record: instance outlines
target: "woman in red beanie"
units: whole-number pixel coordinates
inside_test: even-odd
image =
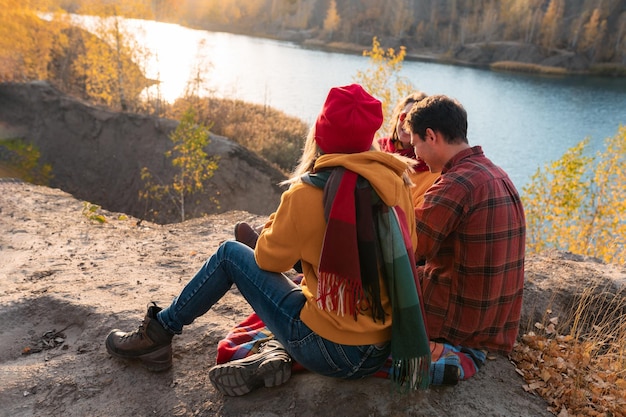
[[[260,386],[273,386],[285,383],[291,374],[292,359],[310,371],[337,378],[360,378],[375,374],[391,354],[393,358],[393,380],[409,389],[426,388],[429,382],[430,353],[416,280],[413,248],[416,244],[415,223],[411,198],[403,176],[410,161],[387,153],[370,150],[375,134],[382,122],[381,103],[357,84],[331,89],[321,112],[307,139],[300,164],[287,182],[291,186],[283,195],[277,211],[271,215],[260,235],[254,250],[236,241],[225,241],[202,267],[169,306],[163,309],[154,304],[150,305],[141,327],[131,332],[111,331],[106,340],[107,351],[115,357],[138,360],[152,371],[167,370],[172,364],[171,340],[196,318],[208,311],[234,284],[275,337],[260,348],[258,353],[211,368],[208,375],[214,386],[225,395],[242,395]],[[300,259],[304,277],[299,286],[281,273],[290,269]]]
[[[426,94],[420,91],[415,91],[402,99],[396,106],[391,117],[389,136],[378,140],[378,145],[381,151],[385,152],[396,153],[416,160],[417,164],[413,166],[409,176],[413,184],[411,191],[414,207],[420,206],[424,199],[425,192],[429,189],[440,174],[431,172],[425,162],[416,156],[412,145],[410,132],[405,129],[404,122],[408,113],[411,109],[414,103],[418,102],[427,97]]]
[[[378,139],[377,144],[379,149],[384,152],[393,153],[401,155],[408,158],[414,159],[416,162],[408,172],[408,176],[413,184],[411,188],[411,193],[414,207],[420,206],[424,199],[425,192],[429,189],[440,174],[430,172],[426,163],[415,155],[414,149],[410,142],[411,140],[410,132],[405,129],[404,122],[408,113],[414,104],[428,96],[420,91],[415,91],[402,99],[396,106],[392,114],[389,132],[389,136]],[[244,221],[236,224],[234,233],[235,239],[253,248],[255,247],[262,225],[253,227]],[[301,272],[301,266],[298,262],[294,267],[299,272]]]

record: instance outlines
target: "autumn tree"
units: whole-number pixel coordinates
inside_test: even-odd
[[[499,24],[499,17],[497,3],[498,2],[490,1],[482,6],[481,9],[474,14],[477,19],[476,25],[477,35],[479,40],[487,42],[493,41],[497,39],[497,32]]]
[[[178,127],[169,135],[174,147],[164,154],[170,161],[176,172],[170,182],[162,182],[144,166],[140,175],[146,187],[139,193],[140,199],[162,201],[167,200],[173,204],[179,212],[181,221],[185,221],[187,210],[187,202],[190,196],[202,191],[205,187],[205,181],[211,178],[218,167],[217,157],[209,157],[204,150],[209,143],[209,128],[201,123],[197,125],[194,110],[190,107],[183,115]]]
[[[598,54],[601,43],[605,35],[607,22],[605,18],[603,20],[600,9],[596,8],[593,11],[588,21],[583,27],[583,32],[578,46],[580,51],[587,52],[589,55],[592,61],[594,61]]]
[[[174,21],[180,17],[180,10],[181,2],[177,0],[151,0],[150,3],[151,10],[153,15],[156,20]]]
[[[341,20],[337,10],[337,5],[335,0],[331,0],[329,4],[325,19],[324,18],[323,27],[324,31],[328,34],[331,39],[333,34],[339,27],[341,22]]]
[[[336,0],[218,0],[135,0],[151,3],[155,14],[160,15],[174,4],[178,5],[178,22],[206,28],[227,27],[236,32],[242,31],[271,34],[286,28],[319,33],[327,39],[360,44],[371,41],[373,33],[385,40],[406,40],[416,47],[432,48],[438,52],[453,51],[456,46],[479,42],[483,43],[509,41],[590,54],[591,58],[597,61],[623,63],[624,47],[624,33],[622,20],[626,14],[622,0],[582,1],[542,0],[392,0],[385,2],[377,0],[348,0],[340,2]],[[578,50],[579,39],[584,37],[584,31],[593,41],[591,45]],[[589,20],[596,8],[598,20]],[[118,4],[127,4],[118,0]]]
[[[386,120],[390,117],[396,104],[404,97],[409,94],[415,89],[410,80],[400,75],[406,52],[405,47],[401,47],[397,53],[393,48],[383,49],[375,36],[372,41],[372,49],[368,51],[364,51],[363,55],[369,57],[369,67],[364,71],[358,71],[354,78],[355,82],[361,84],[366,91],[381,100],[383,108],[383,112]],[[389,130],[387,121],[381,129],[385,132]]]
[[[528,233],[527,248],[530,252],[538,252],[550,248],[569,251],[579,254],[596,257],[607,262],[622,264],[626,263],[626,127],[621,126],[614,137],[605,139],[605,149],[591,156],[586,152],[590,140],[586,139],[570,149],[558,160],[547,165],[533,175],[529,184],[523,188],[523,199],[526,212]]]
[[[48,78],[48,66],[51,60],[51,52],[55,45],[62,42],[60,31],[58,27],[40,18],[38,13],[49,11],[51,6],[44,0],[36,1],[0,0],[0,81],[18,81],[43,80]]]
[[[84,86],[84,93],[87,98],[95,102],[116,110],[129,111],[139,111],[142,106],[139,94],[149,84],[144,75],[144,70],[149,53],[138,41],[126,26],[118,6],[113,4],[91,10],[98,17],[93,20],[93,27],[88,28],[97,36],[93,37],[84,37],[84,50],[73,63],[73,68],[78,78],[82,79]]]
[[[197,51],[193,62],[191,66],[190,73],[185,88],[184,96],[190,99],[198,100],[202,97],[211,95],[214,91],[210,88],[208,75],[212,67],[212,64],[209,58],[210,52],[205,40],[201,40],[198,44]],[[204,115],[200,114],[199,118],[201,121]],[[196,105],[192,106],[197,109]]]
[[[527,1],[511,0],[512,4],[504,3],[502,4],[503,15],[508,18],[504,21],[505,29],[505,33],[511,34],[507,39],[531,43],[535,30],[536,22],[540,13],[540,8],[537,3],[542,0]]]
[[[562,21],[564,10],[563,0],[550,0],[548,8],[543,18],[541,26],[541,41],[544,47],[549,48],[553,48],[560,34],[560,28]]]
[[[388,26],[392,36],[400,38],[407,34],[414,19],[412,7],[412,1],[408,0],[396,0],[392,7],[385,7],[382,19],[388,22]]]

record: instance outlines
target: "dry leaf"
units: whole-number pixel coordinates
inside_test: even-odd
[[[548,369],[544,369],[541,373],[540,377],[544,382],[548,382],[552,376],[552,375]]]

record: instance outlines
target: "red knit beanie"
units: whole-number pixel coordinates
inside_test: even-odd
[[[356,153],[366,151],[370,149],[375,134],[382,124],[383,119],[381,102],[369,94],[359,84],[353,84],[348,86],[331,88],[321,113],[317,119],[315,127],[315,139],[318,145],[324,153]]]

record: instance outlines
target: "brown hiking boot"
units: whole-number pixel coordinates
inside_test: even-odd
[[[248,223],[244,222],[240,222],[235,225],[234,232],[235,240],[240,242],[253,249],[255,248],[259,235],[256,230],[251,227]]]
[[[261,345],[258,352],[247,357],[215,366],[209,370],[209,377],[211,382],[217,390],[228,396],[242,396],[261,386],[270,387],[281,385],[290,378],[292,362],[290,357],[280,342],[276,340],[271,340]]]
[[[163,328],[156,318],[156,314],[162,309],[154,303],[148,307],[146,315],[138,329],[131,332],[123,332],[119,329],[115,329],[110,332],[106,339],[106,347],[108,352],[113,356],[124,359],[132,359],[139,360],[148,370],[156,372],[167,370],[172,366],[172,351],[171,342],[173,334]]]

